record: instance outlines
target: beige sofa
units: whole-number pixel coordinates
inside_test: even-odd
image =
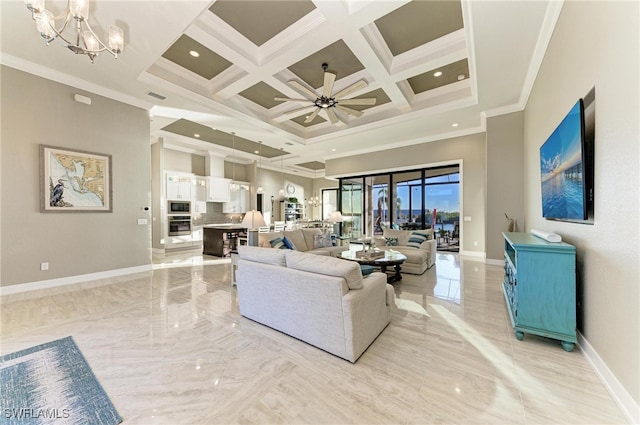
[[[386,283],[386,277],[383,273],[373,272],[364,279],[357,263],[326,256],[322,256],[286,249],[263,249],[258,247],[240,246],[237,279],[239,309],[241,315],[308,343],[351,362],[355,362],[391,321],[391,306],[394,305],[394,288]]]
[[[381,249],[392,249],[399,252],[407,256],[407,260],[401,265],[401,271],[405,273],[416,274],[422,274],[428,269],[432,267],[435,263],[437,243],[433,236],[433,229],[421,230],[399,230],[383,228],[383,236],[375,238],[375,246]],[[418,237],[416,241],[411,242],[415,246],[410,246],[410,240],[414,236],[418,236],[423,234],[426,240],[420,241]],[[389,239],[397,239],[397,245],[387,245]]]
[[[278,238],[283,239],[286,237],[294,246],[296,251],[303,252],[307,252],[334,257],[347,248],[337,246],[316,247],[316,242],[319,237],[325,236],[321,229],[313,228],[289,230],[275,232],[261,233],[258,234],[259,238],[258,247],[268,248],[272,247],[271,242]]]

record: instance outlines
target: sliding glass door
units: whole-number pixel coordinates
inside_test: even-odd
[[[364,220],[363,213],[364,207],[363,186],[364,188],[363,178],[358,178],[354,179],[346,179],[342,180],[341,185],[340,198],[342,215],[344,219],[342,226],[342,235],[353,238],[361,238],[364,234]]]

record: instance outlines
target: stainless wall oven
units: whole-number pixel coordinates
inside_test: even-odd
[[[190,215],[172,215],[168,217],[168,236],[177,236],[190,235],[192,231],[192,224]]]

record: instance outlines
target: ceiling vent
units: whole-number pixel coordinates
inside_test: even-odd
[[[165,100],[166,98],[166,96],[161,95],[151,91],[150,91],[146,93],[147,95],[160,100]]]

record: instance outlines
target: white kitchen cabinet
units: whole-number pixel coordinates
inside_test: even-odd
[[[194,183],[195,181],[195,192],[193,196],[193,200],[197,202],[206,202],[208,195],[208,177],[195,176]]]
[[[166,194],[167,200],[191,200],[192,198],[193,183],[194,179],[193,175],[169,172],[166,172]]]
[[[245,213],[249,209],[250,199],[250,184],[242,182],[235,182],[239,185],[239,189],[236,191],[230,191],[230,201],[223,204],[223,213]]]
[[[230,179],[223,178],[217,177],[208,177],[207,197],[206,201],[211,202],[230,202]]]

